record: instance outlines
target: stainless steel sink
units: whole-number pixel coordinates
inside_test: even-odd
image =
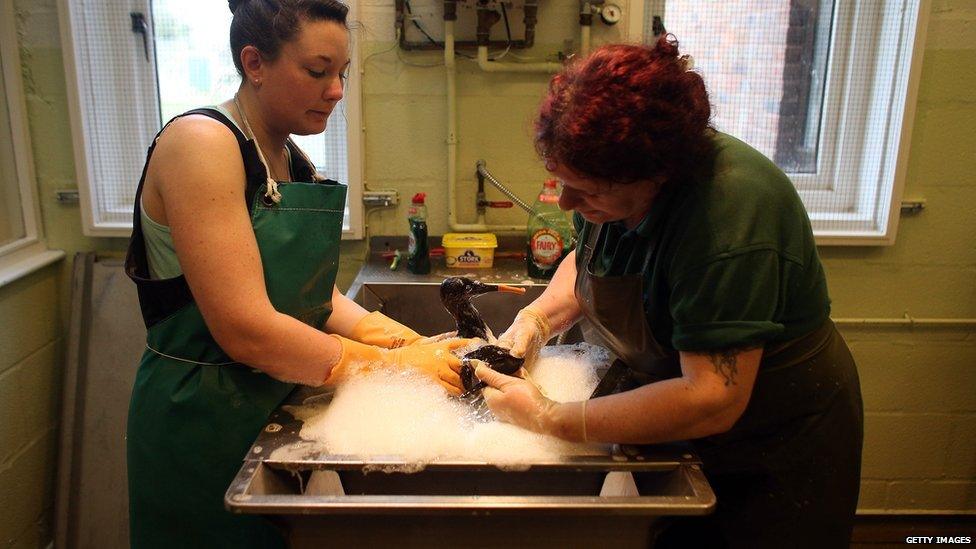
[[[341,456],[300,438],[302,423],[282,408],[272,414],[224,497],[230,512],[265,515],[285,529],[290,547],[363,546],[431,547],[436,546],[517,547],[587,547],[611,544],[615,547],[649,547],[663,517],[711,513],[716,499],[702,472],[697,457],[682,445],[595,448],[592,454],[560,457],[507,471],[482,461],[437,461],[418,471],[396,456]],[[298,406],[306,397],[300,389],[287,400]]]
[[[353,286],[350,298],[369,311],[379,311],[425,335],[439,334],[457,329],[454,320],[440,302],[439,284],[422,282],[418,283],[364,282]],[[544,291],[545,285],[509,284],[527,289],[524,295],[494,292],[475,297],[472,302],[494,334],[498,335],[508,327],[520,309],[528,305]],[[583,340],[580,331],[575,327],[563,338],[562,343],[575,343]]]
[[[281,407],[272,414],[225,495],[225,505],[232,513],[261,514],[283,527],[291,547],[352,546],[393,546],[400,548],[442,546],[489,547],[587,547],[591,546],[644,547],[651,545],[664,516],[710,514],[716,498],[702,472],[698,458],[683,445],[597,448],[592,455],[566,456],[513,471],[482,462],[435,462],[414,473],[399,472],[405,464],[397,456],[338,456],[300,438],[302,423]],[[373,261],[364,266],[346,295],[368,310],[379,311],[427,336],[455,330],[455,322],[440,303],[439,284],[448,273],[437,272],[424,276],[390,272],[385,263]],[[518,283],[524,266],[514,264],[479,274],[482,280],[526,287],[525,295],[494,293],[475,297],[473,303],[496,336],[507,328],[519,310],[543,293],[545,285]],[[582,342],[580,329],[574,328],[559,343]],[[290,404],[301,404],[305,396],[299,389],[288,398]]]
[[[479,467],[448,466],[411,474],[372,472],[340,469],[300,470],[259,461],[246,461],[227,494],[225,504],[231,512],[264,515],[283,528],[291,548],[345,546],[382,547],[460,547],[503,548],[598,547],[643,548],[651,546],[664,517],[708,514],[713,510],[716,499],[698,465],[690,460],[663,455],[640,455],[648,462],[593,463],[533,468],[524,472],[504,472],[483,464]],[[643,467],[637,484],[628,468]],[[587,484],[588,490],[566,490]]]

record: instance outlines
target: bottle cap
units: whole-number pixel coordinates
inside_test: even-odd
[[[544,187],[549,188],[553,188],[553,189],[557,188],[557,180],[555,179],[549,179],[544,182]]]
[[[424,204],[425,202],[426,193],[421,192],[415,194],[412,199],[412,203],[415,204]]]

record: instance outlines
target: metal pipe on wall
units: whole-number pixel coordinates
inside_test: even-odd
[[[563,64],[550,62],[530,63],[505,63],[494,61],[489,61],[488,56],[488,46],[479,46],[477,52],[477,60],[479,68],[483,71],[488,72],[507,72],[530,73],[555,73],[562,69]]]
[[[479,212],[476,223],[463,224],[458,222],[456,209],[457,159],[457,123],[456,64],[454,60],[454,18],[449,18],[448,13],[455,13],[455,0],[445,0],[445,64],[447,76],[447,107],[448,113],[447,128],[448,170],[447,178],[448,188],[448,222],[451,230],[461,232],[509,232],[522,233],[527,229],[527,224],[488,224],[485,214]],[[479,13],[479,42],[485,45],[479,45],[477,53],[477,62],[480,69],[487,72],[536,73],[555,73],[562,69],[563,64],[550,62],[534,63],[502,63],[488,60],[487,30],[491,26],[487,13]],[[581,4],[580,25],[580,54],[585,55],[589,52],[592,20],[591,3],[585,2]],[[537,3],[533,0],[528,0],[525,7],[526,41],[530,43],[534,40],[534,28],[537,21],[536,15]]]
[[[490,225],[486,223],[486,217],[482,214],[478,215],[477,223],[458,223],[456,205],[457,197],[457,112],[456,67],[454,46],[455,42],[454,19],[449,18],[449,13],[454,14],[455,10],[446,8],[448,3],[454,4],[454,0],[446,0],[445,5],[444,36],[444,55],[446,76],[447,116],[447,147],[448,165],[447,169],[448,201],[448,225],[451,230],[457,232],[480,232],[525,233],[527,224],[518,224],[506,225],[502,224]]]
[[[454,56],[454,20],[445,20],[445,51],[444,49],[447,86],[447,147],[448,165],[447,169],[448,201],[448,223],[451,230],[458,232],[513,232],[524,233],[527,225],[488,225],[483,214],[478,216],[478,223],[460,224],[457,219],[456,203],[457,199],[457,121],[456,64]]]
[[[900,318],[859,318],[855,317],[847,318],[836,318],[832,319],[836,325],[845,326],[900,326],[943,327],[976,328],[976,318],[916,318],[911,316],[906,313],[904,317]]]
[[[403,51],[429,51],[440,50],[444,49],[444,44],[431,39],[420,41],[407,41],[406,36],[406,22],[414,15],[409,10],[405,0],[395,0],[395,26],[398,33],[397,42]],[[530,49],[533,45],[534,39],[535,11],[537,7],[533,0],[527,0],[525,11],[526,15],[524,21],[526,25],[523,39],[507,40],[497,40],[489,41],[486,45],[493,47],[520,49]],[[459,41],[455,39],[454,44],[455,50],[462,49],[476,49],[478,41]],[[445,18],[447,18],[449,8],[455,15],[452,20],[456,20],[456,0],[446,0],[444,4],[445,10]]]
[[[481,34],[478,41],[477,61],[480,69],[486,72],[546,73],[555,73],[562,69],[562,63],[545,62],[535,63],[505,63],[494,61],[489,61],[487,39],[490,26],[495,20],[488,16],[497,12],[486,10],[479,10],[479,30]],[[590,48],[592,20],[592,6],[590,2],[582,2],[579,20],[580,28],[580,44],[579,51],[580,55],[588,55]],[[536,4],[526,2],[526,34],[529,35],[530,21],[533,28],[532,33],[534,38],[535,12]]]
[[[581,56],[587,56],[590,50],[591,31],[593,16],[593,7],[589,1],[582,1],[580,5],[580,11],[579,22],[581,30],[580,43],[579,51]]]

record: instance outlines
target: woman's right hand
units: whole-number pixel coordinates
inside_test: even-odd
[[[525,364],[528,368],[536,360],[541,349],[553,336],[570,328],[581,316],[580,308],[575,296],[574,289],[576,278],[575,251],[571,251],[562,261],[555,274],[541,295],[520,311],[509,328],[498,337],[496,345],[509,349],[512,356],[525,358]]]
[[[542,347],[547,343],[551,336],[551,328],[545,313],[530,305],[520,311],[508,329],[500,335],[497,341],[498,346],[508,349],[510,354],[514,357],[525,359],[525,365],[530,366],[536,359]]]

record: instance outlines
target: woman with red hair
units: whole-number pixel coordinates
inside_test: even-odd
[[[528,382],[479,367],[476,374],[491,386],[484,395],[497,416],[530,429],[574,440],[643,444],[690,440],[719,499],[714,515],[701,519],[677,519],[657,539],[658,546],[848,547],[858,495],[863,425],[859,380],[850,351],[830,320],[827,286],[808,216],[790,180],[774,163],[746,144],[711,127],[709,99],[702,79],[679,53],[672,36],[652,46],[616,45],[601,47],[553,77],[536,122],[536,145],[548,171],[562,181],[561,209],[574,210],[579,246],[561,265],[544,294],[519,314],[499,342],[531,362],[547,339],[585,317],[603,344],[629,367],[629,390],[583,402],[553,403]]]

